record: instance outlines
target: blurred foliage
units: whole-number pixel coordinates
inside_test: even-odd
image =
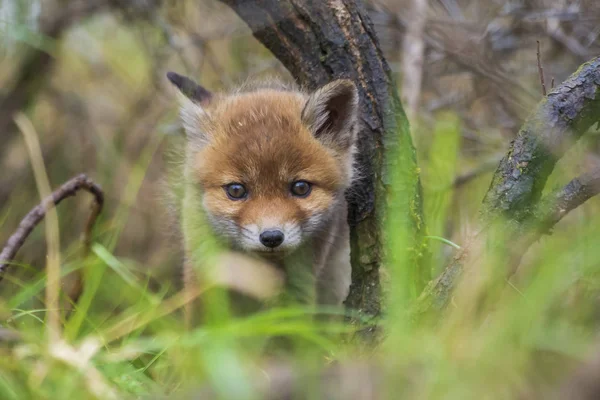
[[[177,302],[182,260],[177,229],[169,212],[165,175],[173,161],[172,144],[180,134],[174,90],[164,78],[168,69],[191,75],[213,90],[230,87],[250,77],[276,75],[292,79],[230,10],[217,1],[103,1],[0,0],[0,104],[18,81],[33,51],[51,55],[49,71],[32,61],[33,78],[41,84],[30,92],[23,108],[37,130],[49,179],[54,187],[82,171],[103,186],[107,205],[97,226],[92,255],[82,262],[78,241],[87,216],[90,199],[82,193],[58,206],[64,272],[80,268],[86,275],[86,288],[75,312],[64,326],[64,342],[48,347],[44,338],[45,240],[42,226],[36,229],[19,252],[18,260],[0,285],[0,320],[23,335],[19,344],[0,343],[0,399],[168,397],[178,393],[241,399],[257,397],[254,386],[262,384],[268,370],[273,380],[291,375],[290,368],[311,372],[297,385],[317,397],[318,371],[338,360],[350,364],[347,381],[331,378],[332,391],[359,397],[374,385],[384,398],[539,398],[554,388],[591,349],[597,337],[600,285],[599,204],[596,198],[570,213],[553,232],[530,248],[518,273],[507,282],[492,272],[499,262],[489,257],[479,271],[506,285],[485,299],[486,279],[464,282],[453,305],[437,323],[411,324],[405,320],[400,302],[389,308],[384,323],[388,334],[380,347],[370,350],[341,341],[334,335],[352,328],[340,324],[318,325],[308,322],[304,310],[277,309],[243,319],[229,319],[191,331],[185,330]],[[529,111],[542,98],[536,61],[536,40],[540,40],[547,87],[553,79],[559,83],[600,50],[600,6],[596,0],[430,0],[425,33],[426,48],[419,114],[411,121],[421,169],[429,234],[462,245],[477,220],[478,209],[495,167]],[[4,243],[23,217],[40,200],[23,138],[13,125],[0,133],[0,243]],[[395,76],[399,76],[408,0],[376,0],[367,4]],[[598,162],[598,132],[590,132],[559,164],[546,189],[559,187]],[[289,335],[293,338],[293,356],[280,366],[261,356],[270,336]],[[432,275],[438,273],[456,249],[432,238]],[[401,265],[391,265],[388,272],[392,289],[407,287]],[[46,31],[45,21],[58,21],[59,33]],[[57,17],[72,13],[69,25]],[[350,360],[361,359],[356,371]]]

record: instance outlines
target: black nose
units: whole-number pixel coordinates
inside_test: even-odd
[[[261,233],[259,237],[261,243],[267,247],[272,248],[278,247],[284,240],[284,235],[282,231],[276,230],[269,230]]]

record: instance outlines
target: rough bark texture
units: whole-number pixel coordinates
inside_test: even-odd
[[[600,120],[600,57],[585,64],[565,82],[553,90],[538,106],[522,127],[517,137],[512,144],[507,154],[500,163],[483,202],[482,215],[484,222],[499,215],[520,221],[528,217],[539,199],[548,177],[553,170],[556,163],[564,154],[592,124]]]
[[[408,193],[418,193],[419,184],[414,151],[408,129],[408,124],[390,76],[390,70],[383,56],[366,10],[360,2],[349,0],[255,0],[220,0],[235,11],[251,28],[255,37],[267,47],[288,69],[301,85],[314,89],[336,78],[349,78],[355,81],[359,89],[361,100],[361,128],[358,160],[363,178],[348,196],[351,231],[353,275],[351,292],[346,302],[347,306],[370,315],[379,314],[381,290],[379,272],[383,251],[380,222],[385,190],[383,175],[384,163],[384,143],[395,142],[409,145],[402,149],[408,156],[402,158],[410,164],[401,166],[411,172],[412,181]],[[420,199],[410,199],[413,206],[412,227],[416,239],[422,226]],[[410,210],[407,203],[405,210]]]
[[[561,157],[593,124],[600,121],[600,57],[582,65],[573,75],[544,98],[522,127],[517,137],[512,143],[506,156],[502,159],[483,202],[481,217],[482,230],[472,238],[471,242],[484,242],[487,228],[492,221],[501,221],[511,233],[506,236],[515,239],[510,242],[518,244],[515,249],[511,249],[513,260],[518,260],[530,245],[562,218],[566,213],[584,202],[597,192],[598,180],[595,171],[573,181],[562,190],[541,201],[540,198],[548,177]],[[467,245],[453,259],[437,279],[429,284],[420,297],[413,311],[417,315],[444,308],[448,304],[450,297],[468,259],[472,260],[476,257],[471,248],[476,246]]]

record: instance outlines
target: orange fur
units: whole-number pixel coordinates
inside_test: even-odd
[[[327,149],[317,141],[300,119],[304,99],[295,93],[267,91],[238,96],[207,110],[210,114],[212,130],[207,132],[212,142],[196,154],[194,161],[195,176],[205,191],[204,205],[210,213],[234,218],[239,224],[250,224],[268,217],[276,224],[289,221],[302,222],[308,215],[328,209],[333,200],[333,193],[343,186],[341,167],[332,151]],[[243,201],[230,201],[221,186],[232,182],[244,182],[249,191],[248,199]],[[289,191],[290,183],[298,180],[304,180],[312,183],[312,194],[306,198],[294,198]]]
[[[347,294],[350,281],[349,241],[344,192],[351,185],[353,153],[356,136],[356,117],[358,106],[358,95],[353,83],[345,80],[335,81],[310,94],[272,84],[246,87],[230,95],[213,95],[186,78],[173,74],[169,78],[189,99],[183,98],[182,117],[188,135],[187,178],[201,189],[203,209],[217,234],[234,248],[260,254],[276,262],[289,275],[299,271],[298,259],[304,257],[310,273],[314,275],[318,301],[327,304],[340,304]],[[268,246],[261,236],[273,230],[283,233],[282,245]],[[227,195],[226,187],[232,184],[242,184],[248,195],[236,200]],[[292,185],[300,180],[310,183],[310,192],[305,197],[292,194]]]

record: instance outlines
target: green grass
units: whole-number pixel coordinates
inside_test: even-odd
[[[423,275],[412,266],[406,209],[397,206],[410,204],[411,171],[403,171],[403,162],[395,162],[387,184],[396,189],[383,226],[389,239],[386,259],[384,312],[376,321],[382,328],[381,340],[373,347],[355,337],[355,326],[340,322],[314,322],[314,310],[292,306],[267,309],[246,317],[236,317],[227,310],[222,290],[208,287],[202,294],[212,317],[207,324],[187,330],[182,309],[187,300],[180,290],[177,256],[163,257],[171,250],[158,231],[170,229],[148,194],[159,190],[156,167],[168,177],[170,170],[157,161],[170,138],[158,127],[177,118],[154,110],[157,120],[143,121],[144,111],[135,115],[141,126],[125,117],[117,118],[156,92],[140,90],[152,69],[134,30],[107,16],[80,27],[57,48],[16,24],[9,41],[45,48],[60,58],[53,84],[57,87],[78,86],[73,98],[101,116],[84,121],[96,159],[51,148],[54,142],[69,143],[73,136],[56,137],[60,131],[79,131],[56,117],[62,109],[43,97],[29,112],[51,156],[44,161],[54,186],[75,172],[89,172],[107,191],[106,208],[96,226],[91,253],[83,260],[77,238],[86,216],[88,197],[67,200],[58,207],[61,232],[61,274],[81,271],[85,277],[85,290],[68,318],[62,313],[60,341],[48,340],[44,299],[47,281],[43,270],[45,251],[43,229],[37,228],[19,253],[18,258],[0,284],[0,319],[2,327],[19,333],[19,341],[4,340],[0,330],[0,399],[46,399],[209,398],[206,391],[227,399],[261,399],[257,386],[266,379],[267,371],[293,369],[300,380],[296,389],[315,399],[320,399],[318,375],[336,363],[349,366],[363,364],[375,372],[355,375],[349,380],[360,386],[376,385],[384,399],[502,399],[523,397],[544,398],[559,385],[577,363],[588,358],[597,343],[600,278],[600,204],[594,199],[561,221],[552,234],[531,247],[515,276],[505,276],[506,254],[497,251],[503,241],[501,231],[486,246],[485,256],[465,275],[447,309],[431,318],[411,320],[408,312],[418,296],[421,276],[436,276],[464,243],[491,178],[487,173],[458,189],[451,185],[458,174],[480,165],[485,154],[468,157],[461,153],[461,120],[453,114],[438,114],[432,124],[412,130],[417,140],[427,228],[424,244],[431,255]],[[30,187],[34,177],[24,174],[9,203],[0,207],[0,227],[4,238],[40,197]],[[253,64],[232,53],[266,56],[265,49],[242,37],[227,44],[237,52],[219,53],[224,70],[242,75]],[[549,186],[560,186],[579,173],[583,143],[562,161]],[[67,43],[78,38],[78,32],[90,42],[90,54],[74,51]],[[201,69],[200,75],[217,83],[222,72],[210,66]],[[281,352],[275,337],[286,336],[288,351]],[[274,355],[281,357],[282,366],[272,366]],[[209,245],[198,257],[217,251]],[[98,70],[110,72],[93,81]],[[105,112],[117,122],[102,119]],[[105,103],[116,103],[115,112]],[[12,62],[0,66],[10,70]]]
[[[180,308],[185,303],[169,282],[150,288],[151,276],[134,261],[115,254],[112,250],[127,219],[127,209],[142,179],[147,157],[142,157],[131,173],[123,207],[102,222],[90,255],[83,261],[75,250],[65,250],[62,268],[63,274],[80,268],[86,276],[84,294],[67,320],[62,320],[62,342],[50,342],[45,334],[45,308],[31,299],[42,298],[46,280],[42,271],[29,281],[9,281],[19,289],[1,302],[6,326],[20,333],[20,341],[0,345],[0,399],[82,398],[142,398],[169,397],[211,388],[219,398],[242,399],[260,398],[255,386],[267,360],[264,354],[274,336],[289,336],[291,345],[283,360],[300,373],[317,373],[335,361],[346,363],[358,360],[381,370],[384,378],[379,388],[389,398],[459,398],[514,398],[530,391],[552,390],[575,362],[586,356],[593,343],[597,324],[594,300],[600,288],[600,252],[595,239],[600,233],[599,218],[595,213],[585,220],[570,220],[558,227],[556,234],[539,242],[524,261],[522,270],[509,280],[501,272],[503,258],[490,251],[474,274],[461,283],[450,306],[433,321],[409,321],[405,310],[412,304],[409,297],[392,293],[394,288],[409,288],[402,265],[387,265],[390,289],[381,324],[384,334],[380,344],[370,349],[359,341],[348,341],[355,327],[343,323],[317,324],[311,318],[311,310],[296,308],[273,308],[242,318],[226,313],[202,326],[187,331]],[[425,240],[440,242],[453,252],[456,245],[442,236],[430,235]],[[446,168],[454,156],[447,160],[430,160],[429,168]],[[300,388],[319,398],[315,381]],[[204,292],[215,301],[222,298],[217,289]],[[440,210],[435,208],[425,217],[439,218]],[[444,257],[432,258],[432,265]],[[224,305],[216,304],[219,314]]]

